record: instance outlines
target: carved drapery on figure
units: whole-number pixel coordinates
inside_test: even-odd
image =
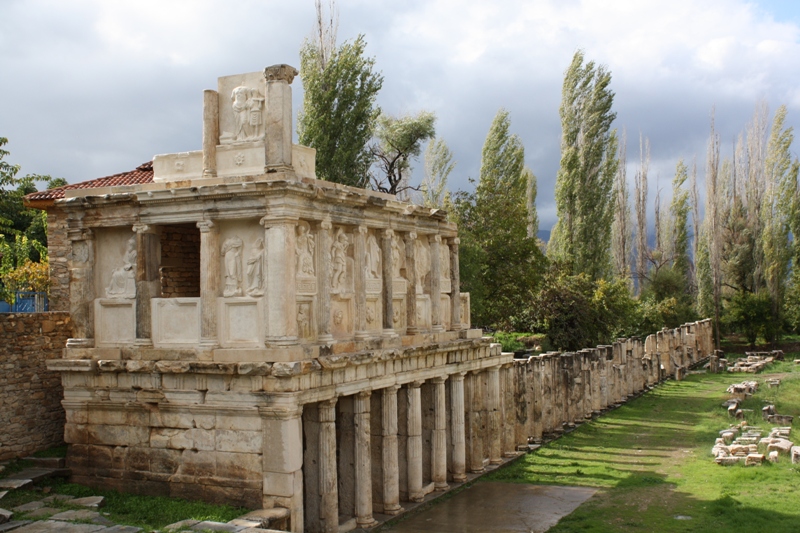
[[[137,256],[136,243],[136,237],[134,236],[128,240],[122,266],[113,270],[110,282],[105,292],[107,298],[136,298],[136,280],[135,280]]]
[[[380,247],[374,234],[370,234],[367,240],[366,262],[367,268],[367,275],[368,279],[381,279],[381,254]]]
[[[425,278],[431,270],[431,256],[430,251],[423,241],[426,237],[415,240],[416,278],[416,294],[423,294],[425,291]]]
[[[250,253],[247,263],[247,294],[250,296],[262,296],[264,293],[264,272],[265,252],[263,239],[257,239],[253,248]]]
[[[221,137],[221,143],[257,141],[263,138],[262,126],[263,120],[264,96],[256,89],[240,85],[233,89],[231,95],[231,103],[234,119],[234,132],[224,132]]]
[[[392,270],[393,278],[403,278],[401,270],[405,268],[405,246],[401,239],[397,238],[392,240]]]
[[[338,228],[330,250],[331,266],[331,283],[330,281],[331,292],[335,294],[346,292],[347,288],[347,279],[348,275],[347,266],[347,250],[350,245],[349,238],[342,228]]]
[[[309,277],[313,278],[315,276],[314,253],[316,244],[314,236],[310,231],[310,227],[308,223],[304,221],[300,221],[297,226],[296,251],[296,268],[298,277]]]
[[[232,237],[225,240],[223,244],[221,253],[224,259],[225,271],[225,284],[223,294],[224,297],[242,296],[242,250],[243,244],[241,239],[237,237]]]

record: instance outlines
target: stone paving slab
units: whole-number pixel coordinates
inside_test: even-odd
[[[27,468],[10,475],[5,479],[24,479],[31,480],[35,482],[44,479],[57,476],[67,476],[71,473],[69,469],[37,468]]]
[[[90,524],[76,524],[65,522],[47,520],[33,523],[14,530],[14,533],[93,533],[105,530],[105,526]]]
[[[38,501],[33,501],[13,508],[12,510],[16,512],[24,512],[33,511],[40,508],[44,507],[46,505],[42,502]]]
[[[0,499],[2,499],[7,493],[8,495],[8,491],[0,491]]]
[[[142,528],[131,526],[115,525],[117,526],[110,527],[101,531],[101,533],[138,533],[142,531]]]
[[[594,494],[597,489],[575,487],[536,485],[496,482],[479,482],[451,498],[386,530],[395,533],[422,533],[454,531],[465,533],[543,533],[553,526],[563,517],[569,514]]]
[[[237,533],[244,529],[243,527],[229,524],[225,523],[209,521],[204,521],[196,524],[189,529],[197,531],[205,530],[226,532],[233,533]]]
[[[57,514],[51,517],[51,520],[59,521],[82,520],[91,520],[96,518],[100,516],[98,512],[89,510],[68,510]]]
[[[27,520],[21,520],[19,521],[13,521],[5,523],[0,525],[0,533],[3,533],[11,531],[23,531],[19,528],[26,525],[31,523]]]
[[[0,489],[15,489],[22,488],[33,483],[33,481],[29,479],[18,479],[6,478],[4,479],[0,479]]]
[[[70,505],[77,505],[89,508],[99,508],[104,506],[105,502],[104,497],[100,496],[89,496],[91,497],[77,498],[69,500]]]
[[[69,501],[75,499],[74,496],[59,494],[55,494],[42,499],[41,501],[46,503],[57,502],[59,501],[64,502]]]
[[[25,518],[37,518],[48,517],[56,514],[62,511],[60,509],[48,507],[42,507],[33,511],[25,513]]]

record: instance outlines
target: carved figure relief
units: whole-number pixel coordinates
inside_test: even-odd
[[[416,278],[416,292],[420,294],[424,293],[424,282],[425,278],[431,269],[431,257],[429,248],[423,243],[422,239],[417,239],[415,244]]]
[[[134,236],[128,240],[125,254],[123,260],[123,265],[113,270],[110,282],[105,292],[107,298],[136,298],[136,290],[135,277],[137,256],[136,245],[136,237]]]
[[[310,338],[310,318],[311,312],[309,303],[300,303],[298,306],[297,317],[298,333],[301,338]]]
[[[224,259],[225,272],[224,277],[225,283],[223,293],[224,297],[242,296],[242,290],[241,286],[242,278],[242,250],[243,244],[240,238],[236,237],[232,237],[225,240],[222,247],[222,255]]]
[[[234,132],[224,132],[221,138],[221,142],[243,142],[259,140],[262,138],[262,127],[263,121],[262,112],[265,100],[257,90],[242,85],[233,89],[231,95],[232,108],[234,117]]]
[[[405,268],[405,246],[401,239],[395,238],[392,242],[392,270],[394,278],[403,278],[401,270]]]
[[[393,324],[398,325],[396,324],[400,324],[402,318],[402,314],[400,309],[398,308],[400,307],[397,307],[393,309]]]
[[[72,245],[72,257],[73,261],[80,263],[87,262],[89,257],[89,245],[84,241],[75,241]]]
[[[439,248],[440,254],[440,270],[442,278],[449,279],[451,274],[450,267],[450,260],[449,247],[444,243],[442,243]]]
[[[366,255],[367,279],[381,279],[381,252],[380,247],[374,234],[370,234],[367,240]]]
[[[342,324],[344,319],[344,315],[343,311],[339,310],[338,310],[334,312],[334,324],[338,326]]]
[[[296,265],[297,275],[301,277],[315,277],[315,272],[314,262],[315,238],[311,233],[309,223],[302,221],[298,225],[296,231]]]
[[[366,323],[371,324],[375,322],[375,311],[373,307],[369,305],[366,309]]]
[[[331,292],[335,294],[345,292],[347,287],[347,250],[349,246],[349,238],[344,232],[342,228],[338,228],[330,250],[331,264]]]
[[[247,294],[250,296],[262,296],[264,293],[264,272],[265,252],[263,239],[258,238],[247,260]]]

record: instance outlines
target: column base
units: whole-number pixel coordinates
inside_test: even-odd
[[[93,348],[95,345],[95,339],[91,338],[68,338],[66,345],[67,348]]]
[[[412,327],[407,327],[406,330],[406,335],[419,335],[422,331],[422,329],[418,327],[414,326]]]
[[[298,344],[298,338],[295,336],[287,336],[285,337],[267,337],[265,340],[265,345],[267,348],[276,347],[283,347],[290,346]]]
[[[373,527],[379,523],[371,516],[368,517],[360,518],[356,517],[356,523],[357,527],[365,528],[369,528]]]
[[[384,329],[382,332],[382,337],[389,338],[395,338],[399,336],[395,331],[394,329]]]
[[[134,345],[138,347],[152,347],[153,345],[152,339],[148,338],[138,338],[134,340]]]
[[[383,513],[392,516],[396,515],[404,511],[405,509],[398,504],[393,504],[395,505],[388,506],[384,506]]]
[[[330,343],[334,341],[334,337],[329,333],[325,333],[327,334],[319,334],[317,340],[321,343]]]
[[[450,486],[446,482],[444,483],[434,483],[434,490],[437,491],[444,491],[449,490]]]
[[[459,474],[454,474],[453,477],[453,482],[456,483],[462,483],[466,482],[467,478],[466,474],[461,475]]]
[[[201,338],[200,343],[200,347],[203,349],[211,349],[218,348],[219,344],[218,339],[214,338]]]
[[[368,340],[371,336],[370,332],[368,331],[356,331],[354,335],[355,340],[363,341],[364,340]]]
[[[432,333],[442,333],[446,331],[446,329],[440,324],[435,324],[437,325],[433,325],[432,330],[431,328]]]

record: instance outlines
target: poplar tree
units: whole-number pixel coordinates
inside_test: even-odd
[[[613,218],[613,187],[617,166],[617,135],[611,127],[616,115],[612,110],[614,94],[610,88],[611,75],[604,66],[597,66],[591,61],[584,64],[584,53],[579,50],[575,54],[564,78],[560,111],[562,128],[560,168],[557,175],[555,192],[558,221],[554,227],[548,250],[549,256],[570,264],[574,273],[586,273],[592,280],[606,277],[610,272],[611,229]]]
[[[433,208],[442,208],[450,203],[450,194],[447,188],[447,181],[449,176],[455,168],[456,163],[453,159],[453,153],[443,139],[437,138],[430,141],[426,148],[424,156],[424,177],[420,187],[421,204]]]
[[[329,22],[326,26],[319,0],[317,4],[317,22],[314,37],[305,41],[300,52],[300,71],[304,92],[303,106],[298,116],[298,137],[300,143],[316,149],[316,175],[321,179],[364,188],[369,182],[369,169],[372,162],[372,155],[368,145],[380,110],[374,101],[383,84],[383,75],[374,71],[375,59],[364,56],[366,43],[362,35],[337,47],[335,43],[336,37],[336,25],[335,6],[331,4]]]
[[[615,275],[620,278],[630,280],[631,276],[630,264],[632,243],[631,213],[626,171],[626,137],[623,130],[622,141],[619,149],[618,166],[613,193],[614,203],[614,220],[612,226],[612,253]]]

